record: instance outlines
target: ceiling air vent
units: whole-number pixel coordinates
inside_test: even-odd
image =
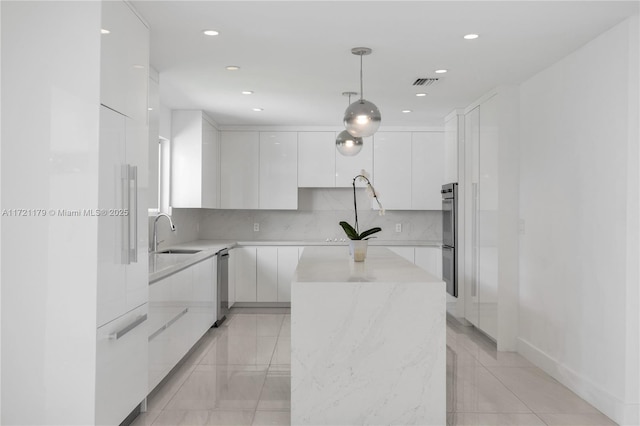
[[[413,82],[413,86],[429,86],[435,83],[440,79],[437,78],[418,78]]]

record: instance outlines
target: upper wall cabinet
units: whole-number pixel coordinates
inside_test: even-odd
[[[338,152],[335,146],[336,132],[298,132],[298,187],[317,187],[321,188],[342,187],[351,187],[353,178],[363,169],[373,175],[373,137],[365,138],[361,152],[354,156],[344,156]]]
[[[385,208],[389,210],[411,210],[411,188],[412,182],[411,163],[411,132],[377,132],[374,136],[374,153],[375,187],[380,193],[380,200]]]
[[[220,207],[224,209],[259,209],[259,133],[254,131],[222,131],[221,135],[220,158],[221,169],[220,188],[221,201]]]
[[[219,208],[219,157],[220,145],[217,129],[210,123],[202,112],[197,110],[181,111],[177,110],[172,112],[172,126],[171,159],[172,163],[171,186],[171,203],[173,207],[188,208]]]
[[[297,183],[298,179],[297,173],[298,169],[297,132],[260,132],[259,141],[260,145],[259,160],[259,209],[297,209],[298,203],[298,187]]]
[[[115,1],[103,1],[102,6],[101,69],[101,86],[100,95],[102,104],[135,120],[145,123],[147,119],[147,90],[149,70],[149,36],[147,27],[129,7],[125,2]]]
[[[440,191],[444,183],[445,157],[444,135],[440,132],[412,132],[412,161],[411,166],[412,180],[412,201],[411,208],[415,210],[440,210],[442,205],[441,196]]]
[[[376,188],[380,193],[380,199],[386,210],[441,210],[441,197],[440,192],[441,186],[444,182],[444,142],[442,132],[379,132],[374,135],[374,183]]]

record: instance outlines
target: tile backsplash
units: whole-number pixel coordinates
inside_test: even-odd
[[[332,188],[330,189],[299,189],[298,210],[277,210],[173,209],[172,217],[177,229],[172,233],[164,219],[160,219],[158,226],[158,239],[164,241],[160,247],[186,242],[197,239],[219,239],[241,241],[323,241],[327,239],[339,239],[347,237],[338,223],[344,220],[354,225],[353,190],[346,188]],[[441,211],[387,211],[383,217],[379,215],[377,209],[371,209],[371,200],[366,194],[364,189],[358,188],[357,192],[358,214],[360,229],[363,230],[378,226],[383,230],[375,236],[380,240],[424,241],[442,241],[442,220]],[[401,224],[402,232],[396,232],[396,224]],[[149,219],[151,240],[153,219]],[[259,231],[254,231],[254,224],[259,224]]]
[[[299,189],[298,210],[203,210],[200,220],[199,239],[229,239],[243,241],[275,240],[280,241],[313,241],[347,237],[338,223],[344,220],[354,225],[353,190],[346,188],[333,188],[329,189]],[[358,217],[361,231],[378,226],[383,230],[375,236],[381,240],[431,240],[440,241],[442,237],[442,226],[441,211],[387,211],[384,216],[380,216],[377,210],[371,210],[371,199],[366,195],[365,189],[357,189]],[[395,226],[400,222],[403,232],[395,232]],[[255,223],[259,224],[259,231],[253,231]]]

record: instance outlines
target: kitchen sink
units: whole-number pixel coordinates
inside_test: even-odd
[[[168,249],[157,252],[159,254],[194,254],[198,253],[203,250],[191,249]]]

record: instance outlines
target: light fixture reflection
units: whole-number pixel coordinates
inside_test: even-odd
[[[344,130],[337,136],[336,141],[336,148],[341,155],[348,156],[353,156],[357,154],[361,151],[363,146],[363,142],[362,138],[352,136],[348,131]]]

